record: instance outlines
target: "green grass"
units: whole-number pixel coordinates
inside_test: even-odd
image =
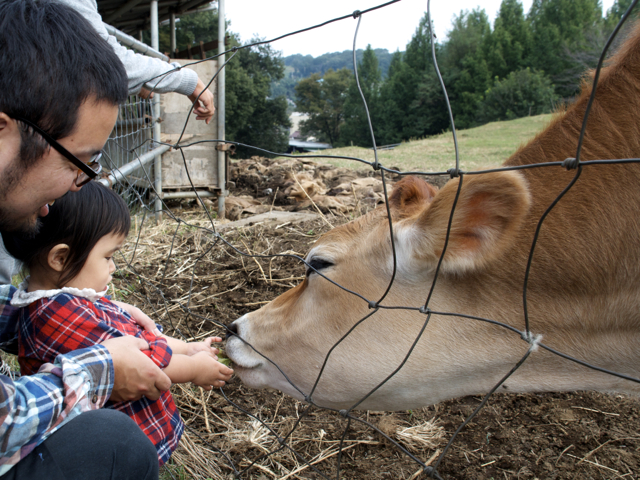
[[[182,465],[177,465],[171,460],[161,468],[159,474],[159,480],[190,480],[193,478]],[[214,480],[209,478],[206,480]]]
[[[507,121],[490,123],[476,128],[457,131],[460,154],[460,168],[464,170],[476,170],[502,164],[521,145],[530,139],[547,125],[552,118],[552,114],[548,114]],[[386,167],[397,167],[404,171],[425,171],[430,172],[445,171],[455,165],[455,152],[452,134],[448,132],[433,137],[405,142],[392,150],[383,150],[378,152],[379,161]],[[351,156],[374,162],[373,150],[357,147],[344,147],[321,152],[334,156]],[[360,168],[363,164],[349,160],[324,158],[317,160],[341,167]]]
[[[186,472],[184,467],[176,465],[171,461],[164,466],[164,467],[160,469],[159,480],[188,480],[192,477]]]

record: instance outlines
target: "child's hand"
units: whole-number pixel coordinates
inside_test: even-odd
[[[198,372],[192,383],[205,389],[210,391],[212,387],[221,387],[225,385],[226,381],[230,380],[233,373],[233,370],[218,362],[207,352],[202,352],[202,351],[193,355],[192,359],[198,361]]]
[[[187,343],[187,349],[185,355],[192,356],[200,352],[205,352],[211,355],[215,359],[217,360],[218,349],[211,346],[212,342],[221,342],[223,338],[217,337],[210,337],[201,342],[193,342]]]

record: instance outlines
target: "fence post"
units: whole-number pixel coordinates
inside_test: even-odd
[[[156,222],[159,223],[162,219],[162,159],[161,155],[156,155],[154,162],[154,178],[155,190],[157,194],[155,201]],[[151,38],[152,48],[159,51],[159,36],[158,13],[158,0],[152,0],[150,4],[150,16]],[[156,93],[153,98],[154,114],[155,119],[153,134],[153,139],[157,146],[161,140],[161,126],[159,121],[160,115],[160,95]]]
[[[218,199],[218,217],[221,219],[225,218],[225,198],[227,194],[226,187],[226,151],[217,150],[218,173],[218,177],[220,193]],[[217,91],[218,95],[218,109],[217,113],[218,131],[218,138],[225,141],[225,68],[222,68],[218,75]],[[226,47],[225,44],[225,0],[218,0],[218,54],[223,53]],[[225,61],[225,55],[218,57],[218,65],[221,66]]]
[[[177,48],[176,33],[176,29],[175,25],[176,21],[176,17],[175,13],[172,12],[170,15],[170,51],[174,54]]]

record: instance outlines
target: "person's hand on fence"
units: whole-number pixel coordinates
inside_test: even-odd
[[[227,367],[211,357],[209,353],[205,352],[199,352],[194,355],[191,358],[197,361],[199,365],[196,376],[192,381],[192,383],[206,390],[209,390],[213,387],[220,387],[224,386],[226,382],[230,380],[233,373],[232,369]]]
[[[111,302],[113,303],[130,314],[135,323],[143,329],[156,335],[156,336],[160,336],[161,334],[156,325],[154,321],[149,317],[141,310],[137,307],[123,302],[112,300]]]
[[[145,99],[152,99],[154,96],[154,92],[144,87],[141,87],[141,88],[138,94],[137,94],[140,98]]]
[[[213,93],[208,88],[207,90],[201,79],[198,78],[198,81],[194,92],[190,95],[188,97],[194,105],[193,111],[197,120],[204,120],[206,124],[209,124],[215,112],[214,99]]]
[[[144,396],[151,400],[157,400],[163,391],[169,390],[171,383],[170,378],[141,351],[149,348],[147,342],[134,336],[125,336],[106,340],[101,344],[107,348],[112,358],[114,369],[114,386],[109,400],[116,401],[129,401],[136,400]],[[213,363],[216,361],[209,357]]]
[[[192,356],[200,352],[205,352],[211,355],[214,359],[218,359],[217,355],[220,350],[212,346],[212,342],[221,342],[223,338],[217,337],[210,337],[201,342],[191,342],[187,343],[186,355]]]

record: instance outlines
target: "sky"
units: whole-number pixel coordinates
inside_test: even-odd
[[[225,5],[226,17],[230,24],[229,30],[239,34],[243,43],[257,36],[269,40],[288,33],[325,22],[334,18],[348,15],[357,10],[362,11],[387,2],[380,0],[226,0]],[[396,3],[363,15],[359,26],[356,48],[365,48],[369,43],[374,48],[385,48],[391,52],[405,49],[427,9],[427,0],[402,0]],[[317,56],[327,53],[352,49],[357,22],[352,17],[317,29],[273,42],[271,47],[282,52],[283,56],[298,54]],[[431,0],[431,16],[437,37],[442,41],[450,29],[453,17],[463,10],[471,10],[479,6],[484,8],[493,25],[502,0]],[[610,8],[614,0],[602,0],[603,12]],[[528,12],[533,0],[522,0],[524,11]]]

